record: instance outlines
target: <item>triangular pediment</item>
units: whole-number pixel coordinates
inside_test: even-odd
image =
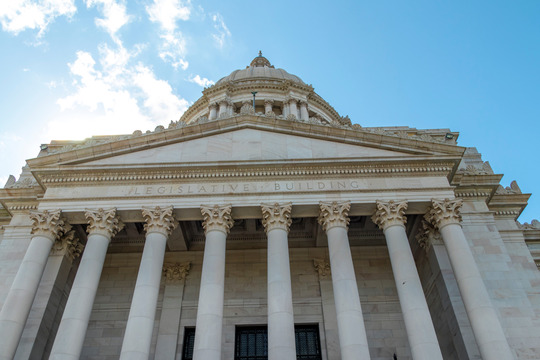
[[[85,165],[123,165],[197,163],[233,162],[246,161],[297,160],[304,159],[308,160],[338,158],[386,158],[399,157],[407,155],[401,152],[313,138],[253,129],[239,129],[239,130],[213,135],[139,151],[119,155],[85,163]]]
[[[59,151],[27,161],[34,171],[59,166],[96,168],[103,167],[138,167],[166,165],[201,165],[222,164],[237,165],[253,163],[288,163],[296,161],[314,162],[348,161],[369,160],[394,161],[418,159],[452,158],[459,157],[465,149],[454,145],[439,144],[372,133],[360,130],[350,130],[318,125],[312,125],[279,120],[270,123],[255,117],[235,118],[136,136],[130,136],[114,141],[73,148],[66,151]]]

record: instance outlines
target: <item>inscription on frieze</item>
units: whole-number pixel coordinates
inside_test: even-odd
[[[316,181],[280,181],[258,182],[230,183],[203,183],[201,184],[193,183],[173,185],[154,185],[132,186],[128,188],[125,195],[130,196],[180,195],[230,194],[255,193],[266,192],[270,193],[275,192],[304,192],[333,191],[331,190],[342,191],[364,189],[368,189],[370,184],[364,180],[318,180]]]

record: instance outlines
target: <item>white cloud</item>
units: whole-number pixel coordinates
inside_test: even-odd
[[[177,28],[177,21],[181,20],[186,21],[190,19],[191,11],[191,5],[190,1],[172,0],[154,0],[153,4],[145,8],[151,21],[159,24],[161,31],[160,38],[163,40],[160,46],[159,55],[162,60],[170,63],[176,69],[180,67],[184,70],[188,67],[189,63],[185,60],[186,50],[186,44],[183,34]]]
[[[178,31],[172,33],[166,33],[161,35],[160,37],[163,41],[160,47],[159,55],[162,60],[166,62],[170,62],[172,66],[176,69],[179,67],[186,71],[189,64],[184,58],[186,51],[186,46],[185,41],[182,34]]]
[[[195,83],[202,87],[207,87],[214,84],[214,81],[212,81],[206,78],[202,78],[198,75],[194,75],[196,76],[191,76],[188,80],[191,82]]]
[[[146,8],[149,18],[153,22],[157,22],[160,24],[161,28],[168,32],[174,32],[176,29],[176,21],[181,20],[187,21],[190,17],[191,11],[189,1],[184,2],[177,0],[154,0],[154,3]]]
[[[0,3],[0,20],[3,30],[11,33],[16,34],[27,29],[39,29],[38,37],[42,36],[51,22],[53,22],[56,17],[63,16],[71,17],[77,10],[73,0],[2,0]]]
[[[144,106],[148,111],[151,118],[158,119],[162,119],[177,120],[182,113],[187,109],[188,103],[185,99],[181,99],[177,97],[172,93],[172,89],[169,83],[163,80],[156,79],[155,75],[148,67],[138,64],[135,68],[132,75],[133,84],[137,86],[144,94]]]
[[[99,49],[99,64],[90,53],[82,51],[77,52],[77,59],[68,66],[74,78],[75,92],[57,101],[64,115],[49,123],[49,134],[57,139],[76,139],[98,134],[115,134],[130,133],[136,130],[153,130],[156,125],[165,125],[171,120],[177,120],[187,108],[189,102],[173,94],[172,88],[166,81],[158,79],[151,69],[141,64],[131,64],[134,55],[121,46],[114,50],[103,44]]]
[[[230,38],[231,34],[224,21],[223,17],[218,12],[212,16],[212,20],[214,24],[214,28],[216,32],[212,34],[217,46],[221,49],[224,45],[227,39]]]
[[[96,25],[106,30],[115,41],[118,41],[116,34],[119,29],[129,22],[131,17],[127,13],[126,6],[124,0],[114,1],[116,0],[86,0],[86,4],[88,8],[95,6],[100,8],[103,14],[104,18],[97,18],[95,21]]]

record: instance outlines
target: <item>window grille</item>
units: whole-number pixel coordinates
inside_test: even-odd
[[[267,345],[268,341],[267,336],[267,326],[254,326],[252,327],[237,327],[236,330],[235,353],[235,360],[267,360],[268,356]]]
[[[235,360],[268,360],[268,338],[266,326],[253,326],[251,327],[236,327],[235,355]],[[322,360],[320,347],[319,330],[317,325],[297,325],[295,328],[295,337],[297,360]]]
[[[182,359],[185,360],[192,360],[193,358],[194,345],[195,333],[195,328],[185,328],[184,333],[184,339],[183,346]]]

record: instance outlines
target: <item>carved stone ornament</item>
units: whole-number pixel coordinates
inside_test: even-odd
[[[124,226],[124,225],[116,215],[116,209],[114,208],[105,210],[101,208],[97,210],[86,209],[85,216],[89,224],[87,230],[88,234],[97,234],[105,236],[110,238],[120,231]]]
[[[322,225],[323,230],[327,231],[331,228],[336,226],[343,227],[347,228],[350,222],[348,215],[351,205],[349,201],[345,202],[320,202],[320,212],[318,220],[319,224]]]
[[[75,232],[68,223],[66,225],[66,230],[64,234],[56,240],[51,250],[51,255],[65,255],[72,261],[81,256],[84,247],[79,238],[75,236]]]
[[[433,226],[433,225],[425,220],[422,220],[422,227],[416,236],[416,240],[418,241],[420,247],[424,249],[427,253],[432,244],[443,244],[442,238],[440,234]]]
[[[520,223],[516,221],[517,224],[520,229],[529,230],[540,230],[540,221],[536,220],[538,219],[533,219],[530,224],[528,223],[520,224]]]
[[[289,232],[290,226],[292,222],[291,213],[292,207],[292,203],[288,203],[283,205],[276,203],[272,205],[270,204],[262,204],[261,206],[263,218],[262,219],[262,223],[265,228],[266,233],[267,232],[274,229],[281,229]]]
[[[51,211],[45,210],[41,212],[37,211],[32,211],[29,215],[32,222],[32,234],[46,237],[54,241],[57,238],[63,234],[65,230],[65,223],[61,216],[61,209]]]
[[[313,264],[318,274],[320,279],[326,278],[327,276],[331,275],[331,270],[330,263],[325,259],[313,259]]]
[[[216,230],[224,232],[228,234],[230,230],[234,223],[231,215],[232,207],[231,205],[219,206],[220,205],[209,206],[201,205],[201,212],[203,216],[203,221],[202,225],[206,233],[212,230]]]
[[[178,263],[172,263],[164,264],[163,269],[164,275],[168,281],[179,281],[183,280],[188,276],[191,264],[190,262]]]
[[[162,208],[158,206],[154,208],[143,207],[142,212],[143,217],[145,220],[144,229],[147,234],[151,232],[157,232],[162,234],[167,237],[169,236],[174,229],[178,224],[174,217],[173,210],[173,206]]]
[[[398,225],[403,227],[406,223],[405,210],[407,209],[408,205],[406,201],[398,202],[392,201],[386,202],[377,201],[376,206],[376,211],[372,217],[373,222],[377,225],[383,230],[390,226]]]
[[[458,199],[448,200],[450,199],[440,200],[432,199],[432,207],[424,217],[424,219],[434,225],[436,229],[440,229],[445,226],[449,224],[460,224],[462,218],[460,214],[460,209],[463,203],[463,199]]]
[[[515,180],[511,182],[510,186],[505,188],[500,185],[498,187],[496,191],[496,194],[505,195],[520,194],[522,193],[516,181]]]

